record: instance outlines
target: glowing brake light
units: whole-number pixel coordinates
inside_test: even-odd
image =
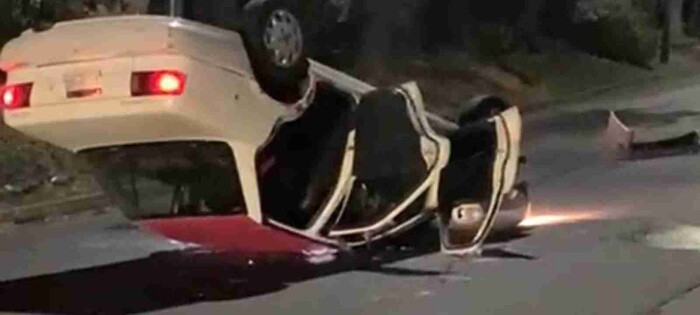
[[[166,73],[161,75],[157,79],[158,89],[165,93],[171,93],[182,90],[182,85],[183,83],[179,77],[173,74]]]
[[[13,89],[8,88],[6,91],[4,91],[2,100],[4,105],[7,104],[13,104],[16,97]]]
[[[186,75],[177,71],[154,71],[152,72],[137,72],[132,74],[131,83],[131,92],[132,96],[144,96],[167,95],[180,95],[184,92],[186,81]]]
[[[32,83],[25,83],[27,84],[10,85],[6,86],[1,90],[0,94],[1,94],[0,104],[5,110],[10,110],[29,107],[30,103],[29,101],[32,88]]]

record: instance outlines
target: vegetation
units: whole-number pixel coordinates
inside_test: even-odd
[[[585,0],[578,3],[568,40],[578,47],[591,53],[614,60],[627,62],[644,67],[651,67],[660,46],[660,34],[654,17],[631,1],[609,0]]]
[[[0,0],[0,48],[10,39],[18,35],[23,28],[23,20],[19,12],[20,2],[16,0]]]

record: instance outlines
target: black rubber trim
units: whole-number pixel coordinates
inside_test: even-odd
[[[639,143],[633,143],[630,148],[630,153],[628,157],[631,160],[636,160],[649,159],[668,156],[696,153],[700,150],[700,136],[697,131],[693,131],[684,135],[659,141]]]

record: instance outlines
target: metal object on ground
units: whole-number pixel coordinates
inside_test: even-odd
[[[656,139],[643,141],[639,141],[638,137],[634,129],[625,124],[614,111],[610,111],[607,127],[605,133],[604,140],[606,148],[616,160],[633,160],[650,159],[663,157],[697,153],[700,149],[700,135],[697,131],[693,131],[677,136],[670,137],[662,139]]]
[[[628,158],[631,160],[645,159],[697,153],[700,149],[700,136],[697,131],[693,131],[684,135],[652,142],[647,142],[633,143]]]
[[[604,140],[606,148],[615,158],[622,159],[628,155],[634,139],[634,132],[623,123],[622,122],[614,111],[610,111]]]

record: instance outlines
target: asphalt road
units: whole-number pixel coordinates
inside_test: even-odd
[[[527,222],[534,227],[525,235],[502,237],[489,244],[483,258],[462,260],[436,254],[431,242],[412,248],[397,248],[376,257],[373,264],[359,263],[365,260],[353,257],[318,267],[280,260],[262,261],[184,251],[183,246],[138,230],[116,214],[86,215],[47,223],[0,227],[0,308],[1,312],[71,314],[175,313],[182,314],[432,314],[695,314],[700,276],[700,156],[683,156],[631,162],[615,162],[607,159],[599,147],[608,109],[628,109],[648,134],[685,132],[700,125],[699,84],[675,88],[617,97],[592,100],[526,118],[526,151],[530,162],[524,175],[531,181],[535,216]]]

